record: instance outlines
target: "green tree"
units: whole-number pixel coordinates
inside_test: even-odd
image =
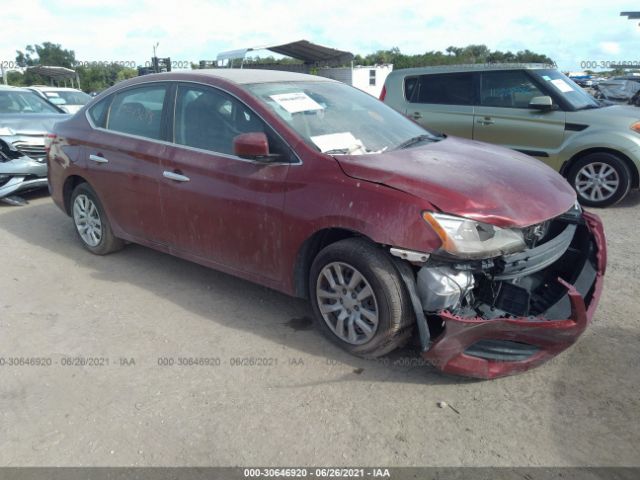
[[[10,72],[6,72],[7,79],[7,83],[10,85],[15,86],[24,86],[26,85],[25,81],[24,76],[21,72],[15,71],[8,71]]]
[[[16,52],[16,62],[20,67],[25,67],[37,65],[52,66],[57,66],[69,68],[73,68],[76,62],[74,51],[63,49],[60,44],[56,44],[49,42],[43,42],[42,45],[26,45],[25,52],[18,50]]]
[[[72,68],[76,62],[74,51],[63,49],[61,45],[48,42],[44,42],[40,45],[27,45],[24,52],[20,50],[16,50],[16,63],[22,67],[27,67],[39,65],[48,66],[56,66]],[[43,84],[49,83],[47,79],[28,70],[24,74],[23,79],[24,85]]]

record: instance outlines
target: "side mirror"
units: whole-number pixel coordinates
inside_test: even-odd
[[[557,106],[553,104],[553,99],[549,96],[538,96],[532,98],[529,103],[529,109],[535,109],[544,111],[548,111],[557,109]]]
[[[267,136],[262,132],[251,132],[238,135],[233,139],[233,150],[235,155],[244,158],[256,160],[269,160],[276,155],[269,155],[269,148]]]

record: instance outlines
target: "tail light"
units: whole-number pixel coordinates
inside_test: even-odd
[[[383,102],[386,96],[386,86],[383,86],[382,90],[380,94],[379,99]]]
[[[57,134],[46,134],[44,140],[45,153],[48,154],[50,150],[52,142],[57,138]]]

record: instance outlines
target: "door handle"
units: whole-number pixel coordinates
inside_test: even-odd
[[[190,181],[190,178],[188,177],[175,172],[169,171],[164,171],[163,173],[163,177],[174,181],[182,182],[186,182]]]
[[[90,156],[89,154],[89,160],[94,162],[97,163],[102,163],[104,164],[109,162],[108,159],[104,158],[104,157],[99,155],[95,155],[91,154]]]
[[[477,120],[477,123],[483,125],[493,125],[495,122],[491,119],[487,117],[483,118],[485,119],[481,119]]]
[[[422,116],[420,112],[413,112],[415,113],[411,114],[412,118],[417,120],[422,118]]]

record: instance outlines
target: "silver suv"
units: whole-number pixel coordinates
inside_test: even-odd
[[[638,188],[640,161],[640,111],[638,107],[623,105],[607,106],[596,100],[575,83],[552,66],[536,64],[498,64],[494,65],[462,65],[395,70],[387,77],[381,96],[381,100],[428,128],[451,135],[502,145],[538,158],[563,174],[575,189],[582,204],[602,207],[614,204],[623,198],[631,188]]]

